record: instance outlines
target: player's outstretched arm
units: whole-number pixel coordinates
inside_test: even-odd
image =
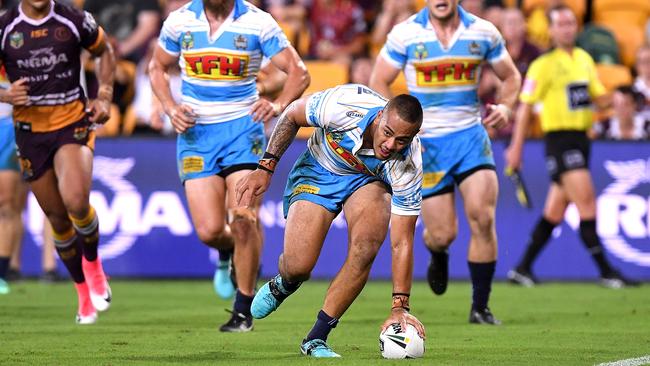
[[[160,45],[156,45],[152,59],[149,64],[149,73],[152,89],[154,93],[162,105],[165,112],[170,118],[171,122],[177,133],[183,133],[195,124],[196,115],[189,106],[182,104],[180,105],[175,102],[171,94],[169,81],[166,75],[167,70],[178,61],[178,57],[167,53]]]
[[[238,181],[236,189],[236,200],[237,206],[247,207],[252,204],[254,198],[264,193],[268,188],[277,163],[294,139],[300,127],[308,127],[305,111],[307,96],[290,103],[278,120],[272,134],[266,151],[263,157],[259,162],[257,169],[249,173]]]
[[[390,86],[397,77],[401,70],[396,68],[385,60],[380,56],[377,57],[370,77],[368,86],[372,89],[378,92],[387,98],[392,98],[392,93],[390,89]]]
[[[97,63],[95,69],[96,77],[99,82],[99,87],[96,99],[89,102],[87,109],[89,116],[89,120],[94,123],[105,123],[110,118],[110,107],[113,97],[113,86],[115,74],[115,65],[116,63],[114,51],[111,45],[106,41],[104,37],[101,37],[98,44],[93,47],[88,49],[91,54],[95,59]]]
[[[391,314],[382,326],[382,333],[391,323],[401,323],[402,329],[406,329],[406,323],[412,324],[423,338],[425,337],[425,330],[423,324],[414,316],[409,313],[410,309],[409,301],[412,282],[413,260],[413,245],[415,229],[418,215],[412,215],[408,216],[402,215],[392,214],[390,234],[391,242],[392,270],[393,290],[392,299]]]
[[[272,64],[280,70],[287,74],[287,78],[281,93],[272,103],[264,99],[260,99],[251,107],[251,113],[256,121],[268,122],[271,118],[278,115],[292,102],[301,96],[310,83],[310,76],[304,63],[293,47],[289,46],[284,49],[270,59]]]

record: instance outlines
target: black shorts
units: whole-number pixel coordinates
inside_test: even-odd
[[[545,147],[546,167],[553,182],[560,183],[560,176],[565,172],[577,169],[588,169],[590,153],[590,141],[584,131],[554,131],[546,134],[544,138],[545,142]]]
[[[19,161],[22,175],[24,180],[29,181],[34,181],[44,174],[48,170],[53,168],[53,162],[55,153],[62,146],[68,144],[76,144],[88,146],[94,150],[95,132],[90,128],[92,124],[88,121],[84,119],[83,120],[73,123],[60,129],[48,132],[31,132],[28,124],[15,123],[15,135]]]

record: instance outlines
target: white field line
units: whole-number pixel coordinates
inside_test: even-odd
[[[640,357],[622,360],[614,361],[613,362],[601,363],[595,366],[637,366],[646,365],[650,364],[650,355]]]

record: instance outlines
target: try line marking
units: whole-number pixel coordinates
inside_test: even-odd
[[[650,364],[650,355],[646,355],[646,356],[641,357],[622,360],[614,361],[613,362],[601,363],[595,366],[638,366]]]

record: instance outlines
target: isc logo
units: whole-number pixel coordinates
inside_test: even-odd
[[[447,59],[430,62],[414,64],[417,78],[417,86],[449,86],[472,85],[477,83],[477,72],[480,61],[476,60]]]
[[[184,53],[183,56],[185,62],[187,75],[196,78],[210,80],[240,80],[248,76],[247,68],[249,61],[249,56],[247,55],[220,53]]]

